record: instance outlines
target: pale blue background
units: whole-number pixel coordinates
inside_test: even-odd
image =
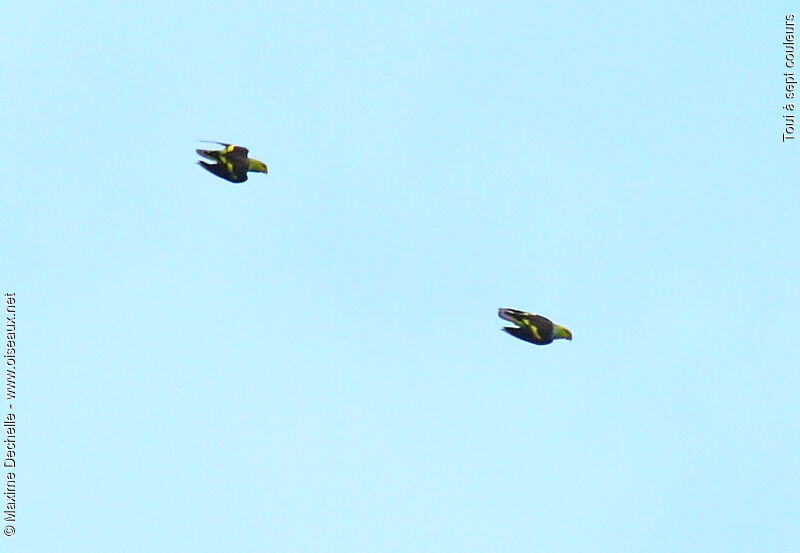
[[[529,552],[578,553],[796,552],[800,541],[800,423],[797,144],[781,144],[784,15],[800,4],[715,3],[457,2],[39,2],[10,6],[2,34],[3,247],[2,286],[19,298],[19,483],[17,536],[0,539],[3,550],[30,553],[182,552],[437,553]],[[197,138],[237,142],[270,165],[271,172],[236,187],[195,167]],[[504,335],[495,311],[501,305],[539,312],[573,329],[575,340],[538,348]]]

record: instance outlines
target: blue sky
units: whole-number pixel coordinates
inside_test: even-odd
[[[796,549],[800,506],[798,371],[798,202],[796,144],[782,142],[784,16],[798,7],[787,3],[659,3],[403,2],[168,3],[147,1],[128,5],[40,2],[17,9],[1,37],[5,50],[0,108],[4,149],[2,286],[18,297],[18,523],[2,550],[28,553],[177,551],[388,552],[788,552]],[[194,165],[199,138],[239,143],[269,164],[271,172],[234,187]],[[575,340],[538,348],[501,333],[498,306],[535,311],[573,329]]]

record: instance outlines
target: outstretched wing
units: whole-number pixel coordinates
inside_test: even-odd
[[[198,166],[199,165],[213,174],[228,181],[236,183],[241,183],[247,181],[248,177],[246,168],[234,164],[221,162],[215,164],[207,163],[203,161],[198,161]]]
[[[228,145],[222,152],[222,156],[234,161],[238,163],[240,162],[246,164],[248,163],[248,156],[249,150],[243,147],[234,145]]]
[[[498,315],[503,319],[517,325],[517,328],[513,327],[506,327],[502,330],[520,339],[539,345],[549,344],[553,341],[554,327],[552,321],[540,315],[509,308],[502,308],[498,310]]]
[[[231,144],[219,142],[217,141],[199,140],[199,142],[208,143],[218,144],[221,145],[225,147],[232,145]]]
[[[200,142],[219,144],[225,148],[217,153],[223,156],[228,156],[233,159],[245,161],[248,157],[249,150],[246,148],[232,144],[215,141],[200,140]],[[197,153],[201,153],[199,149]]]
[[[201,156],[207,159],[214,160],[218,160],[220,155],[220,151],[216,150],[196,149],[196,153]]]
[[[552,341],[553,335],[553,323],[548,319],[542,316],[535,314],[528,314],[519,321],[521,326],[528,329],[537,341]]]

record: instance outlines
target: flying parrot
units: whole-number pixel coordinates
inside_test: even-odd
[[[201,141],[219,144],[225,148],[221,150],[214,150],[196,149],[197,154],[216,163],[209,163],[202,161],[196,162],[202,167],[217,176],[234,183],[242,183],[248,180],[248,172],[268,173],[267,165],[260,161],[248,157],[248,149],[240,146],[212,141]]]
[[[546,345],[551,343],[556,339],[563,339],[572,340],[572,332],[568,329],[555,323],[543,316],[509,308],[499,308],[498,313],[499,317],[516,325],[515,327],[504,327],[503,330],[509,334],[525,341],[538,345]]]

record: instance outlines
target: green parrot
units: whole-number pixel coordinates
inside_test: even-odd
[[[235,145],[211,141],[201,141],[219,144],[225,148],[221,150],[214,150],[196,149],[198,155],[217,162],[213,164],[202,161],[197,162],[200,166],[219,177],[234,183],[242,183],[248,180],[248,172],[268,173],[267,165],[260,161],[248,157],[248,149]]]
[[[500,308],[497,313],[501,319],[514,323],[517,327],[504,327],[503,330],[509,334],[525,341],[538,345],[546,345],[551,343],[556,339],[563,339],[572,340],[572,332],[568,329],[551,321],[543,316],[509,308]]]

